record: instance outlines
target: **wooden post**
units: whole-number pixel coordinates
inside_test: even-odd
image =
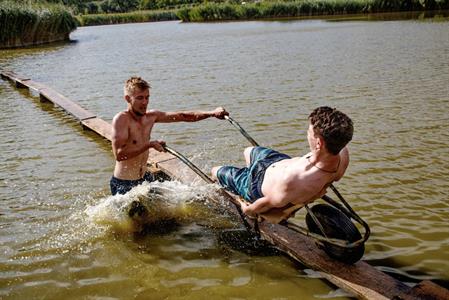
[[[39,93],[40,102],[43,103],[45,103],[52,102],[46,98],[43,94]]]

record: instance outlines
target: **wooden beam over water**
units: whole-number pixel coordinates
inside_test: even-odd
[[[342,263],[331,258],[323,251],[317,247],[313,239],[281,225],[262,221],[259,226],[262,237],[293,258],[309,268],[319,272],[330,282],[362,299],[379,299],[413,300],[422,299],[449,300],[449,291],[429,281],[423,281],[412,288],[363,261],[350,265]],[[106,139],[111,140],[112,129],[110,124],[94,115],[47,86],[33,81],[28,78],[22,77],[12,72],[0,72],[2,78],[12,81],[17,88],[29,88],[39,93],[40,97],[53,103],[77,118],[83,127],[91,130]],[[148,164],[154,172],[155,167],[168,177],[185,183],[198,182],[201,178],[177,158],[168,153],[161,153],[151,148]],[[221,189],[220,196],[231,201],[233,196]],[[230,204],[229,208],[237,215],[236,207]],[[254,227],[254,222],[248,218],[248,222]]]

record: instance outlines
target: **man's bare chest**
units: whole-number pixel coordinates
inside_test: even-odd
[[[153,126],[149,124],[143,124],[135,123],[130,125],[128,128],[128,141],[132,143],[133,144],[140,144],[150,139],[151,135],[151,131]]]

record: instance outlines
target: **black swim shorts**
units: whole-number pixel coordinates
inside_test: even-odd
[[[110,181],[110,185],[111,193],[112,195],[121,194],[125,194],[131,190],[134,187],[144,182],[144,181],[151,182],[155,181],[155,179],[152,173],[148,172],[144,174],[144,175],[141,179],[135,180],[125,180],[117,178],[113,176],[112,177]]]

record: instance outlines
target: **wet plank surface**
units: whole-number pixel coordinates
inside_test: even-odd
[[[62,108],[63,110],[72,115],[80,121],[81,121],[96,117],[96,115],[86,110],[79,105],[73,102],[61,94],[47,86],[43,84],[35,82],[28,78],[21,76],[9,71],[10,72],[1,72],[1,77],[15,82],[16,87],[21,88],[28,88],[40,94],[41,101],[48,101]]]
[[[107,122],[99,118],[94,117],[96,118],[92,118],[85,120],[81,121],[81,123],[85,129],[88,129],[95,132],[99,135],[105,138],[110,141],[112,140],[112,129],[111,125]]]

